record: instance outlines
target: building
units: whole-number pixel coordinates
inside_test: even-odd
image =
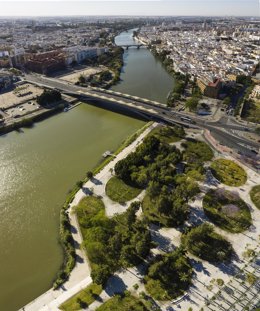
[[[198,78],[197,80],[197,84],[201,91],[203,95],[208,96],[206,97],[216,98],[214,99],[218,98],[220,92],[222,87],[222,83],[220,79],[214,79],[214,81],[213,82],[209,82],[203,79]]]
[[[205,91],[204,90],[204,95],[212,98],[218,98],[218,96],[222,87],[222,83],[220,79],[215,79],[215,80],[207,85]]]
[[[96,57],[106,52],[107,52],[107,48],[88,47],[86,46],[73,46],[71,47],[63,48],[63,51],[65,55],[65,62],[67,66],[68,66],[74,63],[78,63],[78,64],[84,61],[84,60]]]
[[[66,66],[64,53],[60,50],[56,50],[54,51],[39,53],[29,53],[25,55],[25,68],[28,70],[43,74],[49,74],[55,71],[64,69]]]

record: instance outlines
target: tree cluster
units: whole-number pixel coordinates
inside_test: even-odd
[[[118,178],[121,178],[126,183],[134,185],[143,188],[147,188],[146,196],[143,201],[143,207],[144,213],[149,220],[154,222],[158,222],[166,226],[177,226],[182,224],[186,220],[189,213],[188,201],[192,198],[200,191],[196,180],[202,180],[201,173],[194,169],[182,174],[176,175],[176,166],[180,163],[182,159],[180,151],[174,147],[162,142],[158,137],[152,136],[148,136],[141,145],[137,148],[135,152],[130,154],[124,159],[118,162],[115,167],[115,172]]]
[[[56,90],[44,90],[42,94],[41,95],[37,97],[37,103],[42,106],[50,106],[60,101],[62,97],[60,92]]]
[[[176,164],[180,161],[181,157],[180,152],[173,146],[167,144],[163,144],[157,137],[153,136],[148,136],[144,141],[136,150],[136,151],[130,154],[124,159],[118,162],[115,166],[115,172],[118,177],[122,179],[127,183],[131,183],[139,187],[144,188],[148,185],[149,181],[156,181],[162,184],[168,184],[173,182],[173,178],[175,173],[175,169],[174,164]]]
[[[220,235],[215,232],[213,226],[207,223],[203,223],[203,224],[193,228],[187,233],[182,236],[182,242],[184,246],[188,250],[193,254],[204,260],[215,263],[224,261],[229,260],[233,253],[233,249],[231,244]]]
[[[147,276],[145,277],[146,287],[148,291],[155,299],[160,300],[168,300],[173,299],[182,294],[190,286],[193,271],[188,259],[185,255],[182,249],[178,248],[174,252],[164,255],[158,255],[153,264],[149,267]]]
[[[110,275],[114,273],[121,266],[125,267],[139,264],[148,254],[150,250],[150,246],[151,238],[145,222],[137,219],[135,214],[137,209],[139,208],[139,203],[133,203],[124,214],[118,215],[112,218],[108,218],[105,216],[104,207],[97,209],[87,205],[87,208],[82,209],[79,207],[78,213],[81,225],[83,229],[84,242],[91,265],[92,270],[91,275],[95,283],[100,284],[104,284]]]

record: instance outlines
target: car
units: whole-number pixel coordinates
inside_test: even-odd
[[[174,311],[174,310],[171,306],[167,306],[166,309],[166,311]]]

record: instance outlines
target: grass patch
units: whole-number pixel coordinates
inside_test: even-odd
[[[141,192],[143,190],[126,184],[125,182],[120,179],[116,177],[112,177],[107,183],[106,186],[106,193],[110,199],[116,202],[126,202],[131,200],[138,196]]]
[[[107,301],[99,307],[98,307],[96,311],[149,311],[149,310],[141,300],[133,296],[121,297],[123,296],[117,295]]]
[[[189,262],[189,260],[179,248],[173,252],[165,255],[158,255],[153,264],[149,267],[147,276],[145,278],[145,288],[154,299],[164,301],[174,299],[179,296],[183,294],[189,287],[191,283],[192,273],[192,268]]]
[[[95,301],[102,291],[102,287],[99,285],[93,283],[85,288],[68,300],[62,304],[59,308],[60,309],[64,311],[73,311],[82,310],[82,308],[85,308]]]
[[[233,252],[233,249],[230,243],[226,240],[220,235],[215,232],[213,226],[206,223],[204,223],[201,225],[193,228],[187,233],[182,236],[182,242],[185,248],[187,248],[191,253],[200,258],[207,261],[215,263],[224,261],[229,260]]]
[[[250,197],[252,201],[259,210],[260,208],[260,185],[256,185],[258,186],[253,187],[250,192]]]
[[[181,139],[185,137],[185,132],[182,127],[174,126],[173,127],[167,126],[158,126],[152,130],[149,134],[148,136],[152,136],[152,135],[156,137],[161,141],[168,144],[180,141]]]
[[[248,207],[244,201],[236,194],[222,189],[218,189],[216,190],[210,190],[204,197],[203,202],[203,206],[205,214],[218,226],[223,229],[235,233],[242,232],[249,228],[252,223],[251,213]]]
[[[237,187],[242,185],[245,184],[245,183],[247,179],[247,175],[244,169],[238,165],[233,161],[225,159],[217,159],[212,163],[211,168],[212,173],[220,182],[225,184],[229,186],[235,186]]]
[[[140,205],[138,202],[132,203],[125,213],[109,218],[105,215],[105,209],[102,199],[90,196],[84,197],[75,209],[83,236],[84,244],[91,267],[91,275],[94,282],[98,284],[105,284],[109,276],[121,267],[126,267],[139,264],[148,254],[150,250],[151,237],[145,222],[136,218],[135,214]]]

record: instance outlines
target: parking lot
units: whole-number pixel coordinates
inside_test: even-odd
[[[0,109],[5,110],[28,101],[34,98],[42,93],[42,89],[31,84],[25,83],[27,84],[21,84],[11,91],[0,94]]]
[[[25,103],[24,103],[12,108],[6,109],[4,113],[5,113],[5,119],[16,118],[20,117],[34,111],[38,110],[40,107],[35,100],[32,100]]]

